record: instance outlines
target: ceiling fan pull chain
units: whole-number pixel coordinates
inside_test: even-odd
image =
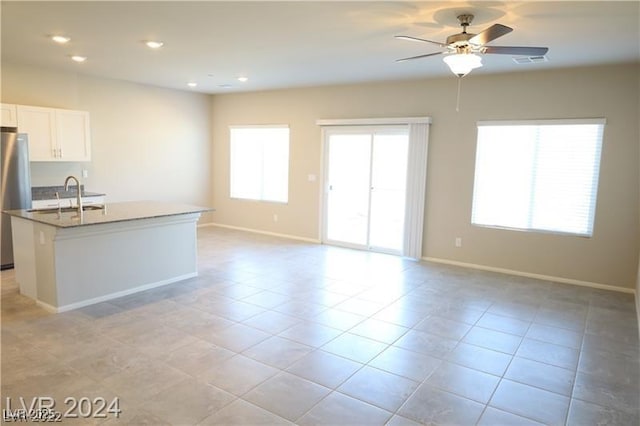
[[[462,77],[458,77],[457,93],[456,104],[456,112],[459,112],[460,96],[461,89],[461,85]]]

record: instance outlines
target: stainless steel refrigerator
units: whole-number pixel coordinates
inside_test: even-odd
[[[27,134],[17,133],[17,129],[1,127],[1,147],[0,152],[1,168],[0,173],[1,203],[0,210],[27,209],[31,208],[31,185]],[[13,249],[10,217],[2,212],[0,216],[1,260],[1,269],[8,269],[13,267]]]

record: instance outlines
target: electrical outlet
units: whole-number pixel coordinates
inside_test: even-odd
[[[460,237],[456,237],[455,240],[455,247],[459,248],[462,247],[462,238]]]
[[[276,214],[273,215],[273,220],[274,222],[278,222],[278,215]]]
[[[83,169],[82,172],[82,177],[86,179],[87,177],[88,179],[89,174],[87,169]]]

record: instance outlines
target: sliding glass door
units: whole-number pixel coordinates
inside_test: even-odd
[[[369,134],[334,134],[329,136],[328,151],[326,222],[325,236],[328,242],[340,242],[351,245],[366,246],[368,242],[369,214],[369,199],[371,152],[371,139]]]
[[[325,128],[325,203],[323,240],[328,243],[385,252],[400,253],[403,247],[408,147],[408,126],[378,126],[374,127]]]
[[[399,134],[374,134],[373,143],[373,153],[371,173],[371,198],[369,246],[373,248],[386,249],[396,252],[401,252],[403,245],[406,194],[408,137],[406,132]]]

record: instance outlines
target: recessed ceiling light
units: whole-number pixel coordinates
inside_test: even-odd
[[[88,57],[79,55],[73,55],[75,56],[71,56],[71,59],[76,62],[81,63],[86,61]]]
[[[244,82],[248,81],[248,77],[242,76],[243,77],[238,77],[237,80],[241,82]]]
[[[162,47],[163,47],[164,43],[160,41],[154,41],[150,40],[152,41],[146,41],[145,43],[149,48],[154,49],[158,49]]]
[[[218,87],[226,89],[234,87],[230,84],[221,84],[219,85],[218,86]]]
[[[51,40],[59,44],[64,44],[69,42],[70,40],[70,38],[65,36],[59,35],[53,35],[55,36],[51,36]]]
[[[188,86],[193,88],[197,86],[197,83],[195,82],[188,82],[187,84]]]

